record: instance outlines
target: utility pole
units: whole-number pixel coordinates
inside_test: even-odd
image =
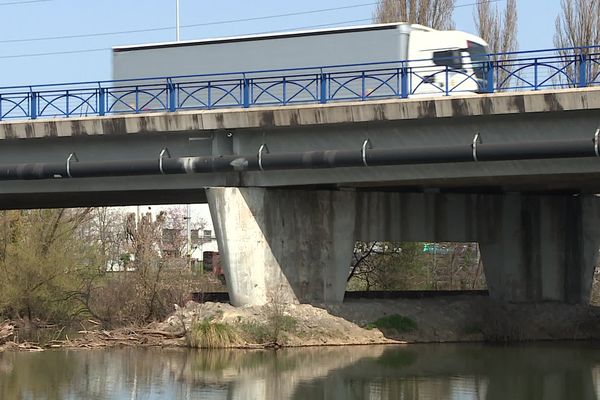
[[[176,0],[176,41],[179,42],[180,40],[180,0]]]

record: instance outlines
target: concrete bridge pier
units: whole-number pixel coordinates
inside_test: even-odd
[[[211,188],[206,192],[220,249],[231,301],[233,305],[263,304],[271,300],[308,303],[342,302],[355,241],[398,241],[479,242],[486,279],[491,297],[504,302],[525,302],[554,301],[568,303],[588,303],[600,243],[600,198],[593,195],[537,195],[513,193],[503,194],[452,194],[290,190],[255,188]]]
[[[556,301],[570,303],[588,303],[600,244],[600,198],[592,195],[530,195],[508,194],[492,200],[494,212],[489,215],[487,220],[478,222],[485,225],[486,237],[479,242],[488,288],[492,297],[502,301],[521,302]]]
[[[273,190],[258,188],[212,188],[207,190],[207,197],[220,250],[231,303],[235,305],[263,304],[271,300],[308,303],[337,302],[343,301],[347,277],[354,246],[355,200],[352,193],[341,192]]]

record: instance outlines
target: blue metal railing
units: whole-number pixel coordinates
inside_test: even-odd
[[[574,48],[554,49],[493,54],[478,57],[477,61],[463,60],[441,60],[443,65],[433,65],[431,60],[418,60],[368,63],[211,74],[104,81],[5,87],[0,88],[0,120],[48,118],[166,111],[173,112],[180,110],[274,105],[281,106],[306,103],[327,103],[339,101],[361,101],[386,98],[404,98],[422,96],[449,96],[465,92],[493,93],[499,91],[519,91],[600,86],[600,45]]]

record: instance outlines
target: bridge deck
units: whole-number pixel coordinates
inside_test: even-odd
[[[65,163],[70,154],[75,153],[81,161],[91,162],[141,160],[158,160],[161,150],[167,148],[173,157],[236,155],[257,155],[261,144],[267,144],[270,154],[346,149],[360,150],[365,139],[369,139],[374,149],[432,146],[470,145],[476,133],[480,133],[484,143],[513,143],[576,140],[592,140],[600,121],[600,88],[586,88],[470,96],[388,100],[242,109],[202,110],[72,118],[42,119],[24,121],[0,122],[0,158],[4,164],[47,163]],[[0,208],[21,207],[174,203],[204,201],[204,187],[221,186],[357,188],[363,190],[387,190],[415,192],[426,190],[484,192],[516,191],[546,193],[551,192],[600,193],[600,159],[592,157],[543,160],[526,160],[315,169],[115,177],[3,181],[0,187]]]

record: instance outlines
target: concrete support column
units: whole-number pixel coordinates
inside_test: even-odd
[[[556,301],[571,303],[588,303],[589,299],[594,270],[597,260],[600,243],[600,199],[592,195],[571,196],[563,195],[530,195],[508,194],[497,198],[486,220],[478,222],[487,234],[480,236],[479,242],[488,288],[492,297],[502,301],[519,302]]]
[[[220,251],[231,302],[235,306],[254,304],[263,304],[275,297],[281,301],[311,303],[343,301],[354,244],[355,208],[355,198],[352,193],[320,191],[280,190],[257,188],[212,188],[207,190],[207,196]]]

